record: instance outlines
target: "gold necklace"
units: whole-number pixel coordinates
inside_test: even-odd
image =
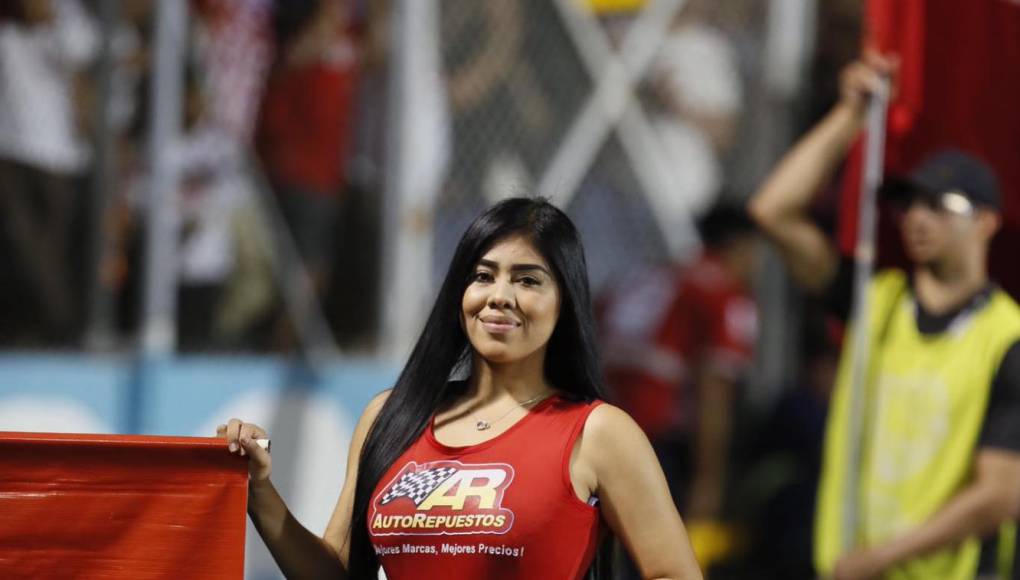
[[[507,416],[518,407],[524,408],[545,398],[547,394],[545,391],[534,397],[518,403],[494,420],[490,421],[479,419],[472,412],[472,417],[476,419],[476,430],[481,431],[487,430]]]

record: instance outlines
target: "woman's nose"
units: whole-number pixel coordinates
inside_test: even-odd
[[[489,295],[487,305],[491,307],[508,308],[514,306],[514,297],[512,285],[505,282],[497,282],[491,287],[491,291]]]

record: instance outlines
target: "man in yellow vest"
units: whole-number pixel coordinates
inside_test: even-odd
[[[848,474],[851,340],[846,341],[828,420],[815,530],[815,562],[820,576],[838,579],[959,579],[1015,577],[1012,562],[1017,537],[1011,524],[1020,511],[1020,307],[988,280],[987,248],[1000,223],[1000,196],[995,175],[980,160],[958,151],[943,151],[923,162],[909,177],[886,181],[882,195],[898,195],[901,212],[899,226],[912,269],[881,271],[871,281],[870,320],[863,321],[870,344],[870,362],[864,388],[864,417],[857,474]],[[835,248],[807,214],[814,194],[827,182],[862,129],[869,96],[879,85],[881,76],[894,73],[894,64],[871,54],[843,71],[840,102],[788,152],[750,202],[750,213],[780,250],[795,281],[808,291],[826,297],[836,313],[847,316],[852,294],[852,261],[838,256]],[[846,485],[856,485],[855,550],[842,554]]]

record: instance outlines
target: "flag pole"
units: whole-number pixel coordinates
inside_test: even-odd
[[[889,81],[884,79],[880,89],[873,93],[868,105],[863,169],[858,215],[852,309],[853,351],[852,359],[847,472],[844,488],[844,507],[843,554],[855,549],[859,525],[859,488],[864,415],[871,354],[870,349],[871,344],[869,331],[871,302],[870,282],[873,274],[876,251],[877,192],[882,180],[884,165],[885,130],[889,96]]]

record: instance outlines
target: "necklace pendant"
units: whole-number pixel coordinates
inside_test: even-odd
[[[483,431],[488,429],[492,426],[491,425],[490,423],[484,420],[478,420],[476,423],[476,429],[480,431]]]

